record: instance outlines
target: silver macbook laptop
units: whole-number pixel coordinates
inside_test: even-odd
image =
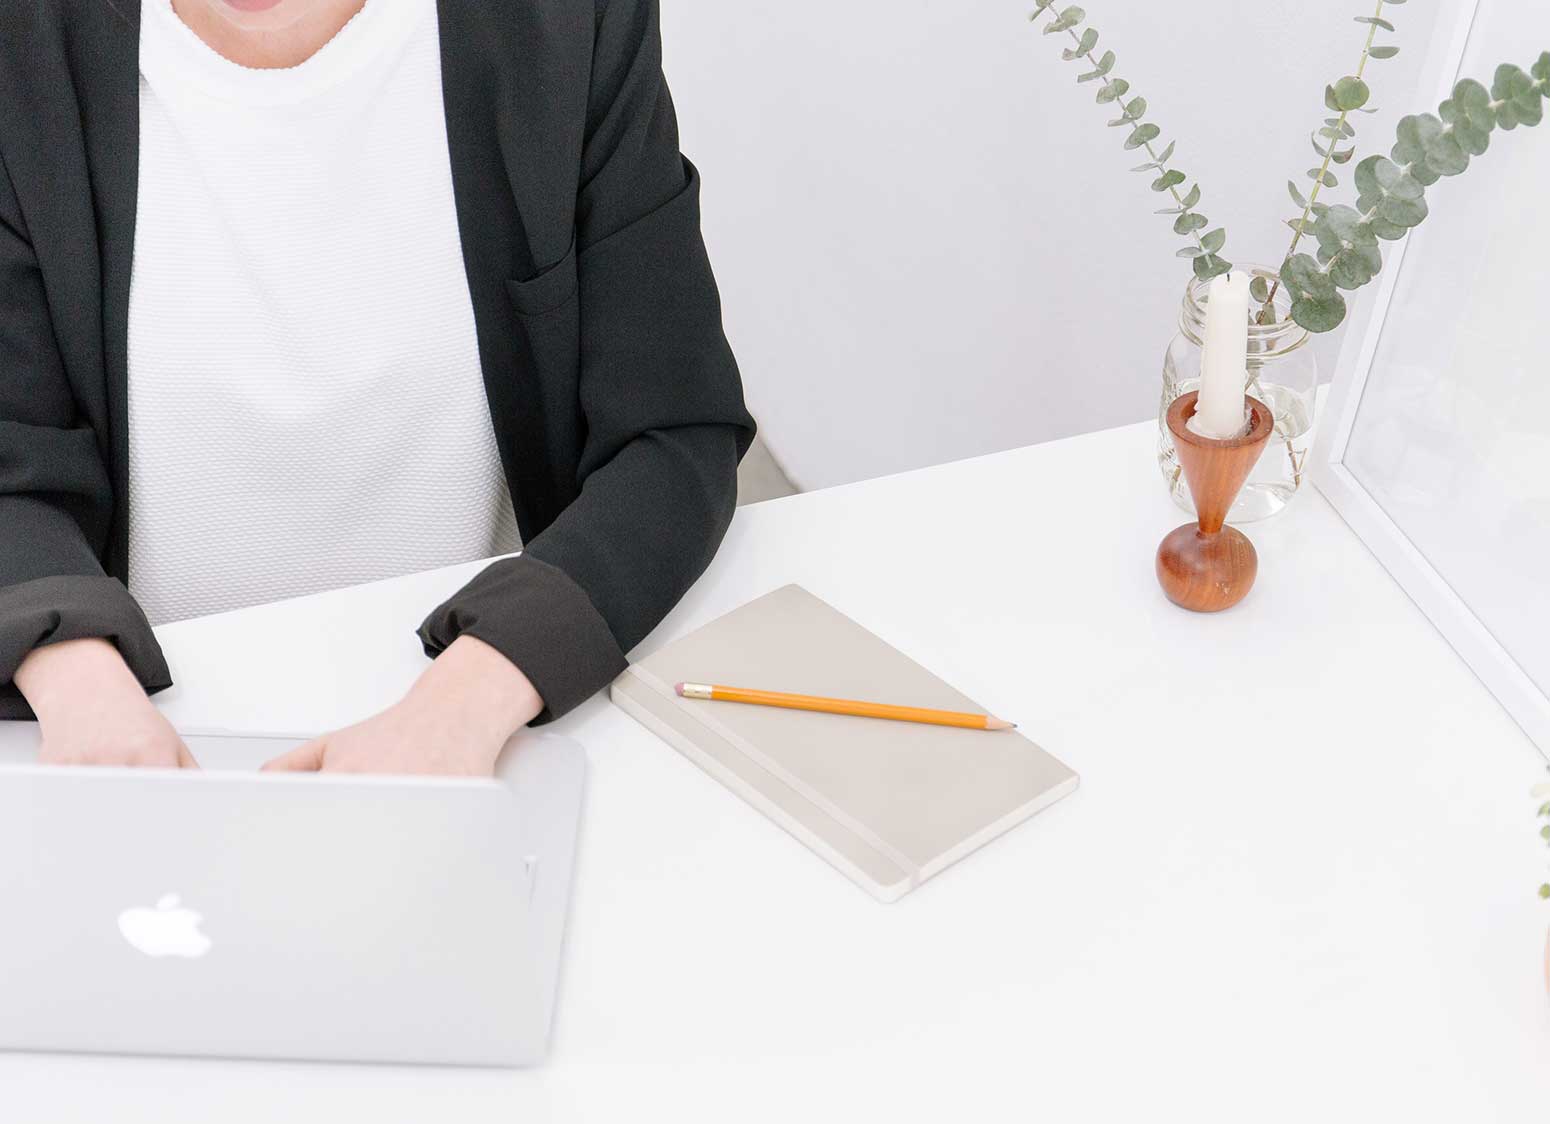
[[[299,740],[190,735],[202,772],[36,767],[16,748],[0,758],[0,1049],[509,1066],[537,1063],[545,1055],[554,1006],[585,771],[583,750],[562,738],[524,735],[506,750],[499,780],[260,775],[252,771]]]

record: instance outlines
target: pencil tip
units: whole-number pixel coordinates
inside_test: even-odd
[[[1017,729],[1017,724],[997,718],[991,717],[986,720],[986,728],[992,730],[1002,730]]]
[[[674,689],[677,695],[681,697],[684,695],[685,687],[685,683],[680,682],[675,685]]]

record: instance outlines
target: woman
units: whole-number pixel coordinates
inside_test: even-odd
[[[38,716],[45,762],[164,766],[195,764],[147,696],[171,683],[150,624],[521,549],[490,566],[419,625],[430,666],[396,706],[271,763],[281,769],[488,774],[510,733],[573,709],[625,667],[624,654],[666,614],[713,557],[734,509],[736,464],[753,436],[698,227],[698,174],[679,153],[673,109],[662,75],[656,0],[36,0],[0,10],[0,426],[0,706],[7,717]]]

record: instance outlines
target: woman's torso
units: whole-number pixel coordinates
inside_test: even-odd
[[[129,311],[129,545],[131,589],[157,623],[511,551],[518,538],[487,406],[453,197],[435,0],[374,0],[317,55],[290,71],[249,71],[216,55],[179,21],[167,0],[143,0],[141,49],[139,193]]]

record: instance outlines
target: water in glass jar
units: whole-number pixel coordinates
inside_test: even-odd
[[[1271,409],[1275,422],[1275,430],[1264,452],[1228,515],[1229,523],[1252,522],[1275,514],[1284,509],[1305,481],[1312,439],[1313,405],[1304,394],[1275,382],[1261,381],[1249,387],[1248,393],[1262,401]],[[1170,436],[1164,426],[1159,442],[1158,459],[1175,501],[1186,512],[1194,515],[1194,506]],[[1171,388],[1171,399],[1198,389],[1199,379],[1182,380]]]

